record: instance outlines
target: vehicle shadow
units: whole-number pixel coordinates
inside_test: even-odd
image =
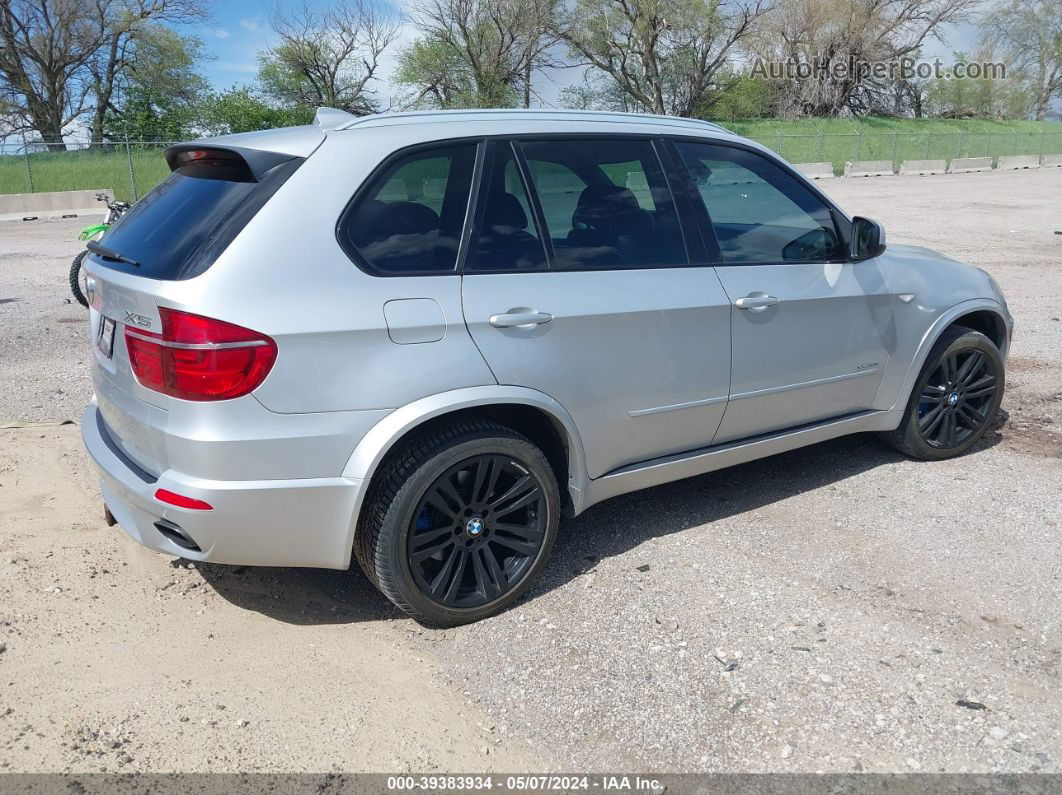
[[[881,444],[867,433],[833,440],[711,473],[614,498],[594,506],[576,518],[562,520],[558,541],[544,574],[521,601],[531,600],[565,584],[606,558],[624,553],[650,538],[661,537],[740,514],[819,488],[825,487],[878,467],[911,460]],[[197,564],[201,576],[221,597],[238,606],[290,624],[337,624],[399,619],[403,617],[354,565],[350,571],[229,566]],[[1001,439],[998,429],[1006,414],[973,449],[972,453],[997,445]],[[910,462],[915,466],[933,464]]]

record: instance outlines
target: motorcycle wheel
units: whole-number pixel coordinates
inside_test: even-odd
[[[82,262],[88,251],[86,250],[78,254],[72,262],[69,273],[69,286],[76,300],[84,307],[88,308],[88,301],[85,294],[85,276],[82,267]]]

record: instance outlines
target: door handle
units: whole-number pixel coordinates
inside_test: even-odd
[[[755,292],[738,299],[733,304],[739,309],[761,312],[772,306],[779,304],[781,299],[761,292]]]
[[[514,328],[529,329],[541,324],[550,322],[553,318],[552,314],[530,310],[511,310],[507,313],[491,315],[488,320],[491,326],[497,328]]]

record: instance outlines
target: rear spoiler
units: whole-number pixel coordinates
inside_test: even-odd
[[[291,155],[255,149],[227,146],[216,146],[204,141],[173,145],[165,149],[164,156],[172,172],[178,172],[189,176],[251,182],[256,182],[268,171],[280,164],[297,158]]]

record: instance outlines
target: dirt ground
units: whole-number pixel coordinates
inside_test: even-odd
[[[0,771],[729,771],[1062,771],[1062,234],[1062,168],[1041,171],[826,181],[823,187],[850,211],[882,220],[892,241],[922,243],[988,269],[1003,286],[1017,322],[1002,423],[972,454],[933,465],[909,461],[865,437],[853,437],[609,501],[564,524],[551,565],[527,598],[500,617],[457,630],[427,631],[396,613],[358,572],[192,566],[142,549],[102,521],[97,485],[74,424],[91,393],[84,312],[67,301],[66,270],[83,220],[0,224],[0,426],[39,422],[0,430]]]

